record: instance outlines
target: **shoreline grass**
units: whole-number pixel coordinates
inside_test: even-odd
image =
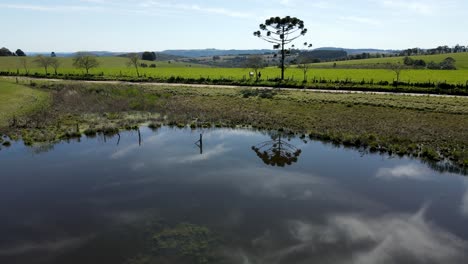
[[[5,81],[0,80],[0,127],[4,127],[8,125],[8,121],[15,117],[20,118],[22,116],[30,114],[40,108],[47,107],[49,100],[48,93],[39,90]]]

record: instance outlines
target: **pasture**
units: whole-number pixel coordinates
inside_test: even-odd
[[[127,65],[128,59],[121,57],[97,57],[100,64],[98,68],[93,70],[94,73],[102,72],[106,73],[111,72],[128,71],[133,69]],[[0,71],[5,71],[16,72],[17,70],[21,73],[26,72],[21,61],[21,57],[0,57]],[[178,62],[174,61],[145,61],[141,60],[141,63],[144,63],[148,65],[152,64],[156,64],[157,67],[170,68],[197,67],[207,67],[202,65]],[[69,57],[56,57],[60,62],[59,72],[64,74],[69,73],[77,74],[82,73],[82,71],[73,67],[73,58]],[[24,57],[27,59],[27,63],[30,73],[33,74],[36,72],[40,73],[44,73],[44,68],[40,67],[36,64],[34,62],[35,57]],[[52,68],[49,69],[53,72]]]
[[[450,57],[454,58],[456,61],[455,66],[460,70],[468,70],[468,53],[463,53],[442,54],[432,55],[411,56],[409,57],[415,60],[423,60],[427,63],[433,61],[437,63],[442,62],[445,58]],[[373,66],[383,66],[380,64],[383,64],[403,62],[404,57],[389,57],[387,58],[375,58],[358,60],[338,61],[336,63],[337,67],[349,67],[356,66],[354,67]],[[322,68],[333,67],[335,62],[326,62],[322,63],[311,64],[313,68]]]
[[[210,68],[204,65],[175,62],[154,62],[140,61],[147,64],[155,63],[157,68],[140,68],[140,73],[143,77],[159,79],[167,79],[173,77],[200,79],[198,78],[241,80],[249,79],[249,73],[250,69],[242,68]],[[387,69],[355,69],[333,68],[323,68],[329,64],[313,64],[307,74],[307,79],[310,84],[314,80],[331,80],[359,82],[363,81],[368,82],[372,81],[375,82],[383,81],[392,82],[396,78],[395,73]],[[445,82],[451,84],[466,84],[468,80],[468,66],[464,67],[465,63],[468,65],[468,54],[461,54],[457,58],[457,65],[461,70],[450,71],[409,69],[401,71],[401,82]],[[118,57],[99,57],[100,66],[90,70],[90,74],[116,78],[121,77],[136,77],[136,72],[134,68],[127,66],[127,59]],[[0,72],[6,72],[23,74],[27,73],[21,65],[19,57],[0,57]],[[59,75],[73,74],[78,75],[83,74],[83,70],[77,69],[72,66],[72,58],[59,58],[61,65],[58,70]],[[302,70],[295,67],[289,67],[286,71],[285,77],[291,81],[295,81],[299,84],[303,81],[304,77]],[[400,58],[393,58],[362,60],[338,62],[336,64],[378,63],[393,62],[391,61],[402,60],[401,56]],[[280,74],[280,69],[276,67],[269,67],[261,70],[262,76],[262,80],[279,78]],[[45,70],[33,63],[33,58],[28,56],[28,69],[30,75],[39,74],[45,74]],[[51,77],[53,77],[54,70],[50,67],[48,71]],[[441,58],[449,56],[445,54],[434,57]],[[466,61],[461,60],[466,57]]]

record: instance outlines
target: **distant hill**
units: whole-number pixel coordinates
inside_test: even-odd
[[[348,55],[352,55],[366,53],[379,53],[384,54],[393,53],[397,53],[400,51],[398,50],[390,50],[374,49],[370,48],[366,49],[365,48],[361,49],[351,49],[332,47],[321,47],[314,50],[334,50],[345,51]]]
[[[89,53],[95,55],[99,57],[124,57],[128,54],[130,53],[126,52],[118,52],[98,51],[83,51],[81,52]],[[181,59],[183,57],[163,53],[159,52],[156,52],[156,61],[165,61]],[[78,52],[56,52],[56,56],[59,57],[71,57],[75,56]],[[27,53],[28,56],[34,56],[39,55],[50,56],[51,53],[41,52],[30,52],[32,53]]]
[[[273,50],[264,49],[260,50],[233,50],[235,49],[229,50],[207,49],[198,49],[194,50],[166,50],[161,52],[161,53],[184,57],[194,58],[199,57],[224,56],[235,55],[245,55],[262,54],[266,54],[276,52]]]
[[[100,57],[111,57],[118,56],[126,53],[124,52],[117,52],[99,51],[79,51],[82,52],[93,54]],[[57,57],[71,57],[75,56],[78,52],[55,52]],[[27,52],[25,53],[29,56],[33,56],[40,55],[48,56],[52,53],[50,52]]]
[[[264,54],[268,54],[278,52],[274,50],[265,49],[257,50],[237,50],[233,49],[229,50],[207,49],[197,49],[195,50],[166,50],[161,52],[161,53],[179,56],[184,57],[194,58],[199,57],[224,56],[235,55],[243,55]],[[393,50],[371,49],[351,49],[331,47],[323,47],[321,48],[313,49],[316,51],[322,50],[337,51],[345,51],[349,55],[367,53],[393,53],[400,52],[397,50]]]
[[[167,54],[160,52],[155,52],[156,54],[156,61],[167,61],[183,59],[185,57],[182,57],[174,55]],[[116,55],[119,57],[126,57],[126,56],[131,53],[123,53],[125,54]],[[142,52],[139,52],[140,56],[142,55]]]
[[[228,50],[214,49],[188,49],[182,50],[167,50],[159,52],[156,52],[158,56],[157,60],[173,60],[183,58],[197,58],[202,57],[225,56],[251,55],[262,54],[270,54],[278,52],[277,50],[265,49],[255,50],[257,49],[247,50],[240,50],[232,49]],[[365,49],[351,49],[332,47],[323,47],[312,50],[313,51],[320,51],[324,50],[333,51],[345,51],[349,55],[368,53],[380,53],[384,54],[400,52],[397,50]],[[92,51],[85,51],[100,57],[106,57],[121,56],[129,53],[127,52]],[[77,52],[56,52],[57,57],[73,57]],[[48,56],[51,52],[26,52],[27,56],[43,55]]]

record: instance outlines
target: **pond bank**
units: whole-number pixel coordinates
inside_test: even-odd
[[[4,130],[13,139],[22,137],[26,144],[43,141],[59,140],[98,133],[116,134],[121,129],[134,129],[145,123],[155,127],[165,124],[182,127],[238,127],[247,126],[260,129],[285,131],[289,133],[344,145],[365,148],[371,151],[380,151],[392,154],[417,156],[431,160],[449,159],[460,166],[468,166],[468,98],[458,97],[448,98],[363,94],[343,94],[309,93],[301,91],[287,90],[277,91],[234,88],[230,89],[220,89],[208,87],[179,87],[145,86],[118,84],[94,84],[78,82],[30,82],[33,86],[52,95],[51,107],[17,121],[17,125]]]

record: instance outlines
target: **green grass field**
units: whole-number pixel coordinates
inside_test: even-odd
[[[11,83],[10,82],[0,81],[0,127],[3,127],[7,125],[8,120],[14,116],[19,116],[27,114],[33,111],[39,107],[46,105],[49,99],[48,93],[29,88],[24,86]]]
[[[127,65],[128,59],[120,57],[97,57],[100,64],[99,68],[93,70],[94,73],[102,72],[106,73],[108,72],[130,71],[133,69]],[[0,57],[0,71],[6,71],[15,72],[18,70],[23,74],[25,71],[21,63],[21,58],[17,57]],[[207,66],[196,64],[184,63],[171,61],[170,63],[167,61],[143,61],[142,59],[141,63],[145,63],[149,65],[155,63],[157,67],[168,68],[198,67],[207,67]],[[80,73],[83,71],[73,67],[73,58],[64,58],[58,58],[61,64],[58,72],[63,73]],[[28,62],[28,67],[31,73],[44,73],[44,68],[39,67],[33,62],[35,57],[26,57]],[[54,72],[51,67],[48,72]]]
[[[411,58],[420,60],[421,59],[428,63],[432,61],[438,63],[444,60],[445,58],[450,57],[454,58],[456,61],[456,65],[457,69],[464,70],[468,70],[468,53],[455,53],[451,54],[426,55],[420,56],[411,56]],[[336,63],[338,67],[343,66],[358,66],[356,67],[367,65],[375,65],[391,63],[403,62],[404,57],[393,57],[389,58],[378,58],[359,60],[340,61]],[[323,67],[332,67],[335,62],[328,62],[322,63],[312,64],[312,67],[320,68]]]
[[[197,65],[181,63],[156,62],[158,68],[140,68],[140,74],[146,77],[163,78],[175,77],[192,78],[230,79],[239,80],[245,78],[249,78],[249,69],[237,68],[210,68]],[[308,73],[308,78],[309,82],[314,79],[339,80],[351,80],[356,82],[365,81],[386,81],[391,82],[395,79],[395,75],[392,71],[385,69],[357,69],[313,68]],[[460,70],[452,71],[428,70],[404,70],[401,75],[401,81],[406,82],[446,82],[452,84],[465,84],[468,80],[468,53],[456,54],[457,63],[460,65]],[[90,70],[90,74],[109,76],[111,77],[126,76],[136,77],[135,69],[126,65],[127,59],[118,57],[99,57],[101,64],[98,68]],[[15,57],[0,57],[0,71],[7,71],[15,73],[18,71],[22,74],[26,72],[19,65],[19,58]],[[82,74],[83,71],[72,67],[72,58],[59,58],[62,62],[61,66],[58,70],[58,74]],[[286,77],[294,80],[300,83],[303,79],[303,71],[294,67],[286,69]],[[280,69],[276,67],[262,69],[262,79],[272,78],[279,78],[280,74]],[[387,61],[393,61],[400,60],[403,58],[389,58],[385,59],[376,59],[339,62],[344,64],[361,63],[383,63]],[[39,73],[44,75],[44,69],[38,67],[32,63],[33,58],[28,58],[30,65],[30,74]],[[439,58],[441,60],[449,55],[444,55],[438,55],[433,59]],[[53,73],[53,69],[49,69],[49,73]],[[319,64],[323,66],[328,64]]]

